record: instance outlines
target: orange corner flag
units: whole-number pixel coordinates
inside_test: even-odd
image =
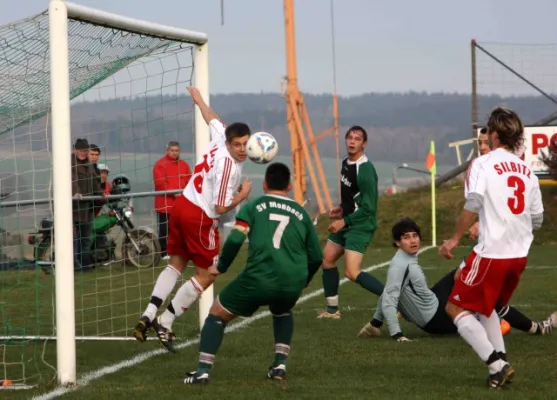
[[[427,156],[426,161],[426,166],[429,171],[433,174],[436,175],[436,163],[435,148],[434,141],[431,141],[430,150],[430,151]]]

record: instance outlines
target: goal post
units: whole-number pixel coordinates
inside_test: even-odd
[[[68,19],[109,27],[125,31],[176,41],[190,43],[197,45],[194,51],[195,83],[205,99],[209,100],[209,90],[207,36],[201,33],[155,24],[89,8],[60,0],[50,0],[49,11],[49,32],[51,77],[53,176],[55,187],[53,196],[54,210],[56,267],[55,274],[56,287],[65,289],[56,291],[57,361],[58,379],[60,384],[76,383],[75,304],[74,287],[73,242],[69,244],[63,238],[72,237],[73,231],[71,216],[66,211],[72,208],[71,168],[69,149],[72,145],[70,126],[70,102],[68,46]],[[198,108],[195,109],[195,149],[197,159],[209,144],[209,130]],[[202,327],[213,298],[213,286],[200,297],[199,320]]]
[[[106,150],[118,172],[151,178],[152,163],[149,146],[157,148],[157,159],[161,146],[180,137],[191,143],[194,153],[189,162],[191,170],[210,142],[209,129],[197,106],[188,113],[180,108],[193,106],[191,100],[185,98],[185,84],[194,84],[209,103],[209,70],[207,34],[140,20],[86,7],[62,0],[48,0],[48,11],[0,28],[0,40],[9,45],[0,57],[0,149],[0,185],[6,189],[4,174],[16,182],[5,192],[15,194],[6,201],[2,200],[0,233],[6,237],[8,228],[22,236],[42,228],[37,219],[44,215],[53,216],[54,236],[51,260],[55,257],[54,280],[44,274],[34,252],[34,270],[28,256],[9,260],[15,267],[6,269],[4,259],[0,273],[0,367],[0,380],[12,380],[22,387],[35,386],[44,380],[40,371],[30,378],[29,359],[40,359],[50,369],[55,360],[56,379],[63,385],[76,383],[77,375],[76,365],[77,343],[86,340],[133,340],[130,329],[141,314],[161,267],[148,269],[130,268],[120,259],[91,276],[75,272],[73,240],[72,199],[71,153],[74,139],[90,136]],[[75,103],[88,93],[98,97],[92,102],[121,98],[129,103],[128,119],[116,126],[104,127],[103,121],[74,126],[91,100]],[[212,285],[201,296],[198,303],[199,323],[202,327],[214,297]],[[55,357],[49,358],[46,341],[56,339]],[[31,304],[36,302],[27,315],[20,315],[17,304]],[[22,349],[40,341],[45,342],[32,350],[31,358]],[[0,256],[4,256],[6,241],[1,238]],[[115,146],[110,134],[122,134]],[[122,82],[114,78],[120,73],[126,76]],[[149,216],[142,219],[152,221],[152,205]]]

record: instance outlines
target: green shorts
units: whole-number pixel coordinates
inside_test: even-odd
[[[303,287],[298,290],[294,290],[291,288],[287,291],[282,288],[273,289],[259,284],[256,280],[241,273],[224,287],[218,296],[219,301],[223,308],[233,315],[244,317],[252,316],[261,306],[268,306],[270,311],[274,315],[280,315],[288,312],[294,307],[302,293]]]
[[[337,232],[329,234],[328,240],[345,249],[345,250],[349,250],[364,254],[374,235],[374,230],[364,227],[359,227],[358,224],[347,228],[344,228]]]

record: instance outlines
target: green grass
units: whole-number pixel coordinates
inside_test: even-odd
[[[63,397],[84,399],[194,396],[200,399],[233,397],[245,399],[319,398],[329,395],[339,398],[360,398],[367,396],[394,398],[471,398],[479,396],[495,397],[484,388],[486,369],[467,345],[458,337],[431,337],[404,321],[402,327],[413,343],[397,343],[386,337],[366,341],[358,340],[355,335],[373,313],[378,298],[351,282],[340,288],[342,320],[316,320],[317,312],[324,307],[322,294],[295,307],[295,333],[289,365],[289,380],[283,384],[265,381],[264,375],[272,357],[273,346],[271,321],[268,316],[226,336],[217,358],[211,384],[205,387],[184,387],[180,383],[184,373],[196,367],[198,345],[183,348],[177,355],[161,354],[138,365],[103,377]],[[160,268],[142,271],[116,264],[91,273],[76,275],[76,330],[78,335],[130,335],[132,327],[145,306]],[[0,330],[5,334],[53,334],[53,279],[39,272],[0,273],[3,301],[0,305]],[[512,302],[534,320],[544,319],[557,308],[557,270],[551,268],[557,256],[557,249],[554,245],[556,212],[546,200],[546,222],[536,241],[543,243],[532,247],[529,265]],[[557,376],[554,364],[556,340],[554,336],[536,337],[513,331],[506,340],[510,357],[517,370],[516,382],[508,391],[507,398],[527,398],[550,397]],[[56,365],[56,342],[0,342],[0,366],[6,367],[6,373],[0,369],[0,376],[21,377],[23,364],[30,384],[40,383],[36,390],[2,393],[2,398],[13,399],[25,398],[54,389],[54,371],[47,365]],[[412,215],[422,226],[425,245],[430,241],[429,192],[416,190],[411,193],[380,199],[380,227],[364,261],[365,267],[388,261],[395,251],[390,246],[390,225],[401,216]],[[79,376],[161,347],[154,340],[143,344],[133,341],[117,342],[80,341],[76,347]],[[438,242],[449,235],[462,202],[462,187],[443,189],[438,199]],[[420,256],[430,285],[459,263],[442,260],[433,249]],[[198,336],[198,312],[194,306],[175,325],[181,343]],[[246,252],[241,252],[234,266],[216,282],[216,292],[241,270]],[[306,293],[322,288],[319,273]],[[326,218],[319,222],[320,236],[325,239]],[[385,268],[373,272],[379,279],[385,281]],[[464,246],[458,249],[458,256],[462,258],[468,249]]]
[[[268,382],[263,378],[272,356],[272,331],[270,318],[261,319],[240,330],[227,334],[218,356],[210,385],[202,387],[184,387],[180,382],[185,372],[195,368],[197,360],[197,344],[183,349],[176,355],[165,354],[152,358],[141,364],[104,377],[64,397],[81,399],[154,397],[171,398],[194,396],[199,399],[224,398],[228,396],[245,399],[274,398],[319,398],[329,395],[339,398],[360,398],[364,395],[392,398],[417,398],[440,399],[458,397],[472,398],[477,396],[494,397],[484,386],[486,369],[460,337],[431,337],[404,321],[403,330],[412,339],[413,343],[396,343],[386,336],[368,341],[356,339],[356,334],[371,315],[378,299],[355,284],[342,285],[340,292],[342,320],[316,320],[317,311],[323,307],[323,298],[319,296],[295,307],[295,333],[289,365],[289,380],[284,383]],[[535,337],[514,331],[506,338],[509,355],[517,370],[516,379],[505,398],[542,398],[553,392],[557,374],[554,365],[556,339],[552,336]],[[552,265],[557,253],[555,247],[534,247],[528,266],[513,302],[534,320],[545,318],[557,307],[556,271],[551,268],[539,268]],[[78,367],[81,374],[112,364],[159,347],[155,341],[142,344],[134,342],[87,342],[78,344]],[[431,285],[457,263],[440,259],[433,249],[420,257]],[[390,249],[373,249],[366,254],[366,266],[389,260],[394,251]],[[196,337],[197,313],[193,309],[180,321],[189,327],[181,341]],[[240,269],[238,265],[217,284],[217,290]],[[28,398],[30,392],[6,394],[5,398]],[[318,275],[307,292],[320,288],[320,280]],[[380,269],[373,273],[384,281],[386,270]],[[54,344],[47,345],[47,357],[53,357]],[[463,256],[468,249],[458,248],[459,256]],[[44,392],[48,387],[43,387],[32,394]]]

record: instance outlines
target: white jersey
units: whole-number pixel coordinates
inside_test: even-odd
[[[182,194],[190,201],[202,209],[209,218],[216,219],[221,216],[214,210],[217,205],[226,207],[230,205],[234,194],[237,190],[240,184],[242,169],[242,164],[234,159],[230,154],[225,143],[225,127],[220,121],[213,119],[209,124],[211,139],[208,149],[198,161],[194,169],[192,177]]]
[[[502,259],[526,257],[533,239],[532,215],[542,214],[544,210],[538,179],[525,162],[515,155],[504,149],[499,148],[474,160],[467,173],[465,188],[465,196],[475,193],[483,197],[483,206],[479,212],[479,220],[480,228],[478,244],[474,248],[475,253],[486,258]]]

